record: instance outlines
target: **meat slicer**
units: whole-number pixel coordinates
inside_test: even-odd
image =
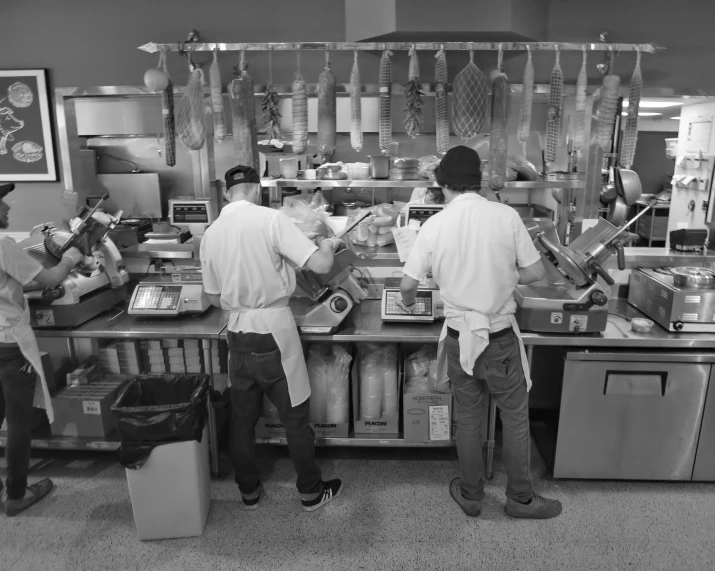
[[[634,218],[619,228],[604,219],[566,246],[560,244],[552,221],[545,219],[533,219],[525,222],[544,263],[547,274],[544,280],[530,285],[516,287],[514,296],[517,303],[516,317],[520,328],[528,331],[550,333],[597,333],[605,330],[608,317],[608,303],[611,296],[610,286],[614,285],[614,280],[602,265],[613,253],[617,253],[619,270],[625,269],[624,245],[627,239],[623,234],[627,228],[649,209],[645,208]]]
[[[356,304],[367,298],[367,292],[352,273],[352,264],[358,258],[352,250],[344,249],[336,254],[331,271],[327,274],[319,275],[305,269],[296,271],[296,282],[307,297],[297,295],[291,298],[290,305],[296,322],[301,332],[306,333],[329,334],[335,331]]]
[[[129,277],[118,249],[106,235],[119,222],[122,212],[110,215],[97,210],[106,196],[92,208],[83,207],[69,223],[69,229],[59,228],[51,224],[43,224],[34,228],[30,236],[19,244],[27,253],[46,268],[54,267],[59,263],[64,252],[73,247],[79,248],[85,258],[59,285],[52,288],[44,288],[33,282],[25,286],[25,296],[28,300],[32,327],[73,327],[81,324],[128,298],[127,284]]]

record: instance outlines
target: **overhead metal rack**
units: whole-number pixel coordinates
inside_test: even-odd
[[[437,51],[441,49],[448,51],[526,51],[530,49],[534,51],[576,51],[609,52],[628,52],[639,51],[645,53],[655,53],[666,48],[652,43],[636,44],[614,43],[526,42],[357,42],[289,42],[267,43],[217,43],[195,42],[160,43],[150,42],[137,48],[148,53],[157,53],[161,51],[176,52],[204,52],[223,51],[230,52],[253,51],[299,51],[303,50],[354,51],[380,51],[385,50],[408,51],[414,48],[421,51]]]

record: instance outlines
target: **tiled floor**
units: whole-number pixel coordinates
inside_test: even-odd
[[[230,475],[212,482],[212,507],[203,537],[142,543],[135,538],[132,511],[122,468],[107,457],[62,457],[40,464],[33,477],[52,477],[58,487],[49,498],[13,520],[0,515],[0,571],[123,570],[311,570],[521,570],[715,570],[715,485],[698,484],[555,481],[543,477],[543,462],[534,458],[534,478],[539,492],[563,501],[564,513],[555,520],[540,522],[511,520],[503,512],[505,476],[497,456],[496,476],[487,486],[488,502],[480,518],[468,519],[451,500],[447,486],[457,469],[453,450],[319,450],[320,461],[325,477],[342,476],[346,485],[343,495],[323,510],[312,514],[302,513],[293,485],[294,474],[284,449],[266,448],[262,450],[267,495],[256,512],[245,512]]]

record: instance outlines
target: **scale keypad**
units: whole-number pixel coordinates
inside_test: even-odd
[[[385,313],[388,315],[399,315],[432,316],[432,297],[430,293],[418,293],[415,300],[416,302],[415,308],[409,313],[405,312],[402,308],[397,305],[395,300],[399,292],[388,292],[385,301]]]

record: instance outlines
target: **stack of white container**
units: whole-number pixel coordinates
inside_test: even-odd
[[[154,373],[166,373],[166,365],[164,352],[162,349],[162,342],[158,340],[146,340],[141,342],[142,346],[142,350],[146,352],[148,357],[149,372]]]
[[[162,340],[162,347],[165,349],[168,356],[168,373],[186,373],[183,347],[180,346],[180,341],[175,339]]]
[[[220,355],[219,350],[219,344],[217,341],[213,341],[211,347],[212,369],[214,374],[222,371],[222,367]]]
[[[140,375],[139,353],[137,345],[135,341],[113,341],[99,348],[99,358],[102,368],[107,372],[113,374],[123,374]]]
[[[183,344],[184,346],[185,370],[186,373],[202,373],[202,368],[200,343],[198,340],[184,340]]]

